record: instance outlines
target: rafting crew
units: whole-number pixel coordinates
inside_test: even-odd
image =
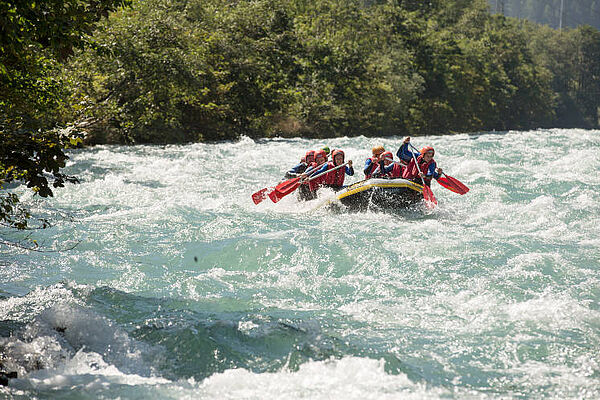
[[[402,173],[402,178],[420,183],[422,178],[426,185],[430,186],[432,178],[439,179],[443,171],[437,165],[434,159],[435,151],[433,147],[429,146],[424,147],[417,153],[413,152],[409,149],[410,143],[410,137],[406,137],[397,152],[397,156],[402,160],[408,162]]]
[[[346,166],[335,170],[311,181],[308,183],[314,183],[311,188],[315,191],[321,186],[329,187],[337,191],[341,189],[344,185],[345,175],[354,176],[354,170],[352,166],[352,160],[349,160]],[[318,175],[339,166],[343,165],[345,161],[345,155],[343,151],[339,149],[331,151],[332,160],[327,163],[310,175]]]
[[[411,150],[410,137],[406,137],[396,154],[400,160],[396,162],[392,153],[385,150],[383,145],[374,146],[371,150],[372,155],[365,162],[364,171],[365,179],[375,178],[392,179],[402,178],[420,183],[422,178],[426,185],[431,185],[431,179],[438,179],[442,173],[442,169],[438,168],[434,159],[435,151],[432,147],[425,147],[418,153]],[[337,191],[344,187],[345,175],[354,176],[354,170],[350,159],[348,165],[326,174],[323,173],[345,163],[345,153],[338,148],[330,152],[330,147],[326,146],[318,150],[308,150],[300,162],[286,173],[286,179],[301,176],[303,182],[299,185],[298,192],[300,200],[311,200],[317,197],[316,191],[321,187],[328,187]],[[322,175],[313,180],[309,179],[320,174]],[[331,161],[328,161],[328,155],[331,155]],[[418,166],[415,166],[415,158]]]
[[[323,186],[331,188],[335,191],[346,188],[337,198],[344,205],[351,205],[357,200],[361,208],[368,208],[373,200],[378,206],[391,207],[411,205],[424,199],[427,208],[434,208],[437,201],[430,187],[432,179],[436,179],[441,186],[455,193],[465,195],[470,189],[457,179],[446,174],[436,165],[434,147],[426,146],[419,150],[410,144],[410,137],[406,137],[396,153],[400,160],[395,162],[393,154],[380,144],[371,149],[372,156],[365,161],[364,171],[366,179],[344,187],[345,175],[353,176],[354,172],[351,159],[345,163],[345,153],[340,149],[335,149],[330,153],[331,161],[327,160],[327,147],[315,151],[309,150],[295,167],[287,173],[296,176],[271,187],[266,187],[252,194],[252,199],[256,205],[268,197],[275,203],[298,189],[299,200],[311,200],[316,198],[318,189]]]
[[[314,152],[314,161],[309,164],[307,162],[307,168],[299,175],[305,180],[311,176],[325,164],[327,163],[327,154],[325,150],[321,149]],[[301,183],[298,189],[298,195],[300,200],[311,200],[317,197],[316,194],[316,187],[312,181]],[[322,179],[318,178],[314,181]]]

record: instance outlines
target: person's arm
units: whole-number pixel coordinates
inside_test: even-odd
[[[305,163],[300,163],[291,169],[289,172],[299,174],[305,170],[306,170],[307,164]]]
[[[306,165],[305,163],[301,163],[295,166],[286,173],[286,176],[291,176],[289,177],[298,176],[306,170]]]
[[[384,176],[391,173],[395,164],[395,162],[386,166],[385,164],[381,163],[380,164],[378,168],[376,173],[373,174],[374,177],[376,174],[380,176]]]
[[[421,154],[412,152],[409,148],[409,143],[403,143],[398,150],[396,154],[400,159],[405,161],[409,163],[413,156],[417,157]]]
[[[328,164],[326,163],[314,172],[311,173],[310,176],[318,175],[319,174],[326,171],[328,168]]]
[[[382,176],[385,172],[384,173],[385,167],[385,165],[383,160],[380,160],[376,167],[375,166],[374,170],[372,174],[372,177],[375,178]]]
[[[309,176],[313,171],[314,173],[315,168],[311,166],[308,166],[306,170],[304,171],[302,175]]]
[[[365,161],[365,166],[363,171],[365,175],[365,176],[369,175],[374,166],[371,159],[370,158]]]

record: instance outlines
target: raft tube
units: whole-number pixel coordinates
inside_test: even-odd
[[[399,178],[395,179],[380,179],[374,178],[355,183],[344,188],[336,194],[334,201],[337,200],[351,211],[364,211],[368,209],[377,209],[390,210],[406,208],[417,204],[423,200],[422,190],[423,186],[417,183],[407,180]]]

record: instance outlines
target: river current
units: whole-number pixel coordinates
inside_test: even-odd
[[[555,129],[532,131],[413,137],[415,146],[434,145],[439,166],[472,189],[463,197],[432,182],[439,205],[431,211],[422,206],[390,213],[372,212],[346,213],[319,207],[332,193],[325,191],[318,200],[298,204],[294,193],[275,204],[267,200],[255,206],[250,194],[278,182],[307,150],[321,147],[340,148],[354,161],[356,173],[348,182],[362,180],[362,166],[372,146],[380,144],[395,153],[403,138],[339,138],[327,140],[286,139],[164,146],[104,146],[72,151],[66,172],[77,176],[82,183],[57,189],[53,198],[41,201],[20,187],[14,189],[39,217],[49,218],[53,227],[25,232],[0,230],[3,241],[38,244],[43,253],[0,244],[0,365],[18,376],[0,388],[0,398],[243,399],[596,399],[600,397],[600,131]]]

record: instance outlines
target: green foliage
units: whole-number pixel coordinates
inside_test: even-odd
[[[409,100],[413,98],[420,79],[411,73],[406,48],[393,49],[387,41],[374,40],[379,33],[376,21],[355,3],[320,1],[314,3],[271,1],[242,2],[154,0],[136,3],[132,9],[116,13],[95,37],[98,46],[79,55],[68,74],[73,78],[75,118],[89,118],[90,141],[143,142],[175,142],[185,140],[211,140],[233,138],[243,134],[255,137],[282,135],[329,136],[351,134],[381,134],[391,131],[407,112]]]
[[[60,63],[86,42],[85,35],[92,32],[98,19],[125,2],[121,0],[53,0],[41,2],[30,0],[13,1],[0,1],[0,189],[5,189],[6,185],[18,180],[42,197],[52,196],[52,188],[61,187],[65,182],[76,180],[60,172],[67,158],[64,148],[75,143],[72,137],[60,135],[54,129],[67,108],[65,101],[67,94],[64,84],[59,77]],[[0,224],[24,230],[30,216],[28,211],[20,206],[19,199],[15,194],[2,191],[0,195]]]
[[[575,126],[587,128],[597,128],[600,124],[600,32],[590,27],[585,26],[570,30],[563,30],[560,34],[550,28],[537,26],[531,24],[524,26],[530,39],[530,46],[536,59],[536,64],[541,65],[549,71],[553,91],[557,98],[555,110],[558,118],[554,122],[556,127],[570,127]]]
[[[114,13],[95,34],[96,47],[79,53],[66,72],[72,88],[71,107],[62,118],[81,121],[89,133],[88,142],[157,143],[237,138],[241,134],[257,137],[280,135],[317,137],[351,135],[417,134],[500,129],[523,129],[557,125],[597,126],[595,90],[598,81],[595,33],[584,37],[569,33],[564,47],[580,48],[581,56],[568,58],[568,67],[555,67],[550,60],[555,49],[551,43],[561,40],[561,33],[491,14],[485,0],[412,1],[322,0],[264,0],[248,1],[190,0],[138,0],[131,8]],[[582,84],[573,89],[572,80],[564,76],[580,70]],[[557,89],[556,81],[571,81],[569,93]],[[552,39],[545,43],[535,38],[546,35]]]

